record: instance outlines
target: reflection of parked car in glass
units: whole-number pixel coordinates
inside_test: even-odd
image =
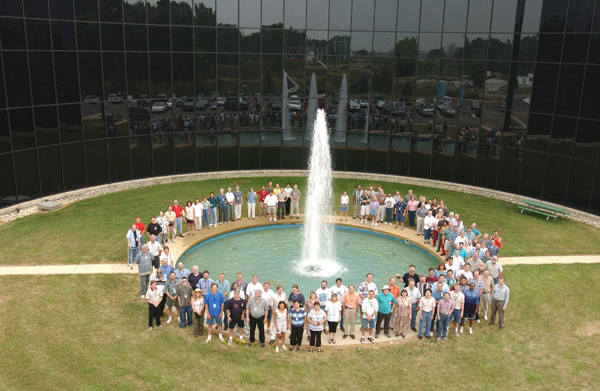
[[[149,108],[139,107],[129,107],[128,110],[128,116],[129,120],[150,121],[151,117]]]
[[[299,111],[302,110],[302,106],[301,99],[297,96],[299,95],[293,95],[289,98],[289,102],[288,104],[289,110],[295,111]]]
[[[277,97],[275,99],[274,97],[271,105],[271,109],[275,111],[278,111],[282,109],[282,99]]]
[[[183,104],[182,109],[184,111],[191,112],[189,111],[194,111],[194,109],[195,105],[193,101],[188,101]]]
[[[196,103],[195,108],[195,110],[206,110],[208,106],[208,102],[207,100],[203,98],[199,98]]]
[[[499,87],[499,90],[502,91],[506,91],[508,89],[508,85],[503,85]]]
[[[475,100],[471,102],[471,110],[480,109],[481,107],[481,101]]]
[[[393,103],[392,101],[392,106],[391,115],[396,116],[404,116],[407,114],[407,110],[405,102],[399,101],[394,101]]]
[[[347,109],[350,111],[360,111],[361,106],[360,105],[358,101],[354,99],[352,99],[348,101],[349,108]]]
[[[359,102],[361,108],[367,108],[369,105],[369,97],[366,95],[362,95]]]
[[[152,106],[152,113],[164,113],[168,111],[168,108],[165,102],[159,101],[155,102],[154,102]]]
[[[233,111],[237,111],[239,106],[239,105],[238,101],[234,98],[229,98],[227,99],[226,99],[223,105],[223,108],[226,110]]]
[[[415,108],[417,111],[418,112],[421,110],[426,101],[425,102],[425,98],[421,97],[418,97],[415,101]]]
[[[216,101],[218,106],[223,106],[225,104],[226,100],[226,98],[224,97],[217,97]]]
[[[427,104],[423,104],[422,108],[418,111],[420,115],[425,117],[429,117],[434,115],[434,108],[433,104],[425,103]]]
[[[115,104],[120,103],[124,102],[123,101],[122,95],[119,93],[115,94],[108,94],[108,101]]]
[[[452,106],[448,105],[443,105],[442,109],[440,110],[442,114],[443,115],[449,117],[455,117],[456,111],[455,113],[455,109]]]
[[[176,107],[181,107],[186,103],[188,99],[186,95],[182,95],[182,96],[176,98]]]
[[[159,101],[166,102],[168,99],[166,94],[157,94],[155,101]]]
[[[242,97],[240,97],[239,100],[239,110],[248,110],[249,108],[248,102]]]
[[[463,87],[466,89],[470,89],[474,88],[474,87],[473,83],[469,81],[465,81],[463,84]]]
[[[98,97],[95,95],[86,95],[84,100],[86,104],[87,103],[97,103],[98,101]]]

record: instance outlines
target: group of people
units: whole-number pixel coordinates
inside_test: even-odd
[[[438,340],[443,339],[447,341],[450,323],[454,323],[454,334],[459,337],[468,321],[469,333],[473,334],[473,322],[481,323],[480,316],[494,326],[498,314],[500,328],[504,328],[504,312],[509,300],[509,288],[504,284],[503,269],[498,259],[503,243],[497,230],[491,235],[481,233],[474,223],[465,227],[458,213],[449,212],[443,201],[417,196],[411,190],[404,196],[371,187],[364,191],[359,184],[350,197],[345,191],[340,199],[341,220],[347,219],[351,201],[354,208],[353,218],[374,226],[381,223],[404,229],[405,222],[416,228],[417,236],[423,235],[425,244],[431,244],[447,258],[436,267],[421,275],[417,274],[413,264],[405,275],[396,274],[379,292],[371,274],[361,284],[344,286],[340,277],[331,288],[326,281],[306,298],[295,284],[288,296],[279,284],[273,292],[268,282],[259,283],[256,274],[248,284],[239,272],[231,285],[220,272],[218,280],[211,280],[208,270],[201,273],[196,265],[191,272],[180,262],[175,269],[174,259],[167,244],[184,237],[183,219],[187,226],[187,235],[194,235],[195,231],[242,219],[243,202],[247,204],[248,218],[256,219],[256,202],[260,218],[263,214],[271,220],[299,217],[300,190],[288,182],[284,188],[270,183],[256,192],[253,187],[244,195],[236,185],[235,191],[220,189],[219,194],[188,202],[185,208],[176,201],[146,225],[138,217],[127,234],[128,264],[137,263],[140,277],[140,296],[147,301],[149,309],[149,329],[155,323],[159,327],[166,306],[168,317],[167,323],[171,323],[176,309],[179,327],[193,326],[193,335],[197,338],[203,334],[205,322],[208,330],[207,342],[211,342],[213,327],[222,341],[224,332],[229,332],[228,343],[232,343],[236,332],[241,342],[245,342],[244,334],[249,334],[249,344],[254,345],[256,328],[260,345],[265,347],[265,325],[277,350],[285,349],[286,333],[289,338],[289,350],[299,350],[306,330],[311,352],[314,348],[321,352],[321,333],[328,335],[328,344],[335,344],[339,328],[343,338],[357,338],[356,323],[360,324],[360,343],[372,342],[383,333],[387,337],[405,337],[409,329],[418,333],[419,338],[430,338],[435,331]],[[143,239],[147,231],[149,238],[147,242]]]

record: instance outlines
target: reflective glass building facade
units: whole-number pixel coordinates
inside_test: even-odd
[[[394,174],[451,181],[521,194],[600,213],[600,98],[600,6],[593,0],[80,0],[2,0],[0,6],[0,207],[83,187],[147,177],[220,170],[305,168],[311,134],[307,131],[309,96],[330,113],[332,155],[336,170]]]

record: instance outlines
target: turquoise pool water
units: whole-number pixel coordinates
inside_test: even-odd
[[[241,230],[221,235],[203,242],[188,250],[180,259],[190,271],[193,265],[197,265],[201,271],[208,270],[212,279],[217,279],[219,273],[223,272],[230,283],[234,281],[238,270],[242,272],[245,280],[250,282],[252,274],[257,274],[260,282],[269,281],[273,290],[278,283],[284,286],[284,292],[289,294],[292,284],[298,284],[301,291],[307,294],[319,288],[322,280],[327,280],[329,286],[334,285],[336,277],[341,277],[345,286],[352,283],[356,285],[363,281],[368,272],[373,273],[373,280],[380,290],[396,273],[404,274],[408,269],[410,264],[415,264],[417,273],[422,273],[438,264],[437,259],[431,254],[417,246],[391,236],[366,230],[344,227],[336,227],[335,232],[336,258],[331,265],[303,266],[300,261],[301,249],[301,225],[280,225]]]

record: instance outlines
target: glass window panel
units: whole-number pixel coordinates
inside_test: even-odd
[[[494,4],[491,29],[492,33],[510,33],[514,32],[516,15],[518,0],[507,0],[500,2],[496,1]]]
[[[539,43],[537,53],[537,61],[556,62],[560,61],[563,44],[563,34],[539,34]]]
[[[190,97],[193,96],[194,88],[194,73],[193,54],[172,54],[173,74],[173,92],[177,97],[185,93]],[[169,97],[172,94],[168,91],[163,92]]]
[[[568,187],[570,168],[570,159],[554,156],[547,158],[546,177],[544,182],[543,199],[562,204],[565,202],[566,192]]]
[[[79,50],[100,50],[100,38],[99,27],[98,23],[78,22],[76,28],[77,34],[77,42]]]
[[[555,155],[559,155],[571,158],[573,153],[577,121],[575,118],[571,118],[555,116],[552,126],[551,140],[549,144],[549,153]]]
[[[260,53],[261,37],[260,29],[240,29],[240,52],[245,53]]]
[[[398,33],[396,37],[395,52],[397,57],[417,57],[418,49],[418,33]]]
[[[420,12],[421,4],[421,0],[399,0],[398,10],[397,17],[397,31],[406,31],[417,32],[419,29]]]
[[[118,138],[111,140],[111,145],[108,151],[109,171],[110,181],[113,182],[122,181],[131,179],[130,162],[130,140],[127,136],[126,138]],[[151,163],[146,160],[151,156],[151,150],[144,150],[140,155],[140,160],[132,160],[135,166],[140,168],[142,170],[151,170]],[[133,137],[131,141],[132,146],[138,147],[140,145],[139,140],[142,137]]]
[[[476,59],[485,60],[487,56],[488,48],[488,40],[489,36],[486,34],[468,34],[465,41],[464,58],[467,59]]]
[[[83,148],[83,143],[72,143],[70,144],[66,144],[62,146],[62,150],[63,156],[68,156],[68,162],[63,165],[65,191],[81,188],[86,186],[86,177],[85,162]]]
[[[29,52],[29,64],[32,87],[32,94],[33,100],[36,105],[55,103],[56,98],[54,88],[54,81],[52,59],[52,54],[48,52]]]
[[[93,95],[99,100],[103,100],[104,98],[102,83],[102,68],[100,54],[98,53],[79,53],[79,74],[81,86],[81,91],[83,96],[89,95]]]
[[[147,38],[147,34],[146,25],[125,24],[125,43],[127,51],[148,51]]]
[[[498,178],[497,185],[498,189],[513,193],[517,193],[519,189],[522,166],[522,150],[518,149],[508,148],[503,147],[501,152]]]
[[[22,52],[11,52],[5,51],[2,55],[4,63],[4,75],[6,82],[7,98],[8,106],[11,107],[26,106],[30,104],[31,95],[30,94],[30,86],[28,70],[22,65],[28,63],[27,54]]]
[[[17,0],[5,0],[0,6],[0,15],[13,16],[22,16],[21,1]],[[27,9],[31,9],[31,6],[26,8]],[[26,16],[30,16],[28,12]],[[26,6],[28,5],[26,1]]]
[[[436,59],[440,57],[441,51],[440,47],[441,43],[441,33],[421,33],[419,37],[419,53],[424,56],[428,58],[434,58]]]
[[[238,0],[217,0],[217,26],[225,26],[234,27],[238,26]]]
[[[176,154],[175,155],[175,166],[177,174],[188,173],[194,172],[196,165],[194,133],[192,132],[186,132],[182,133],[178,133],[174,134]]]
[[[107,22],[121,22],[122,20],[123,9],[122,8],[122,0],[99,0],[100,4],[100,20]],[[142,10],[143,8],[143,1],[138,1],[141,5]]]
[[[17,202],[16,195],[14,175],[12,154],[0,154],[0,166],[4,168],[0,172],[0,181],[2,181],[3,185],[0,189],[0,207],[9,206]]]
[[[92,186],[107,183],[108,181],[108,165],[106,141],[102,140],[98,141],[85,142],[85,155],[88,186]],[[111,140],[111,147],[115,145],[114,140]]]
[[[283,83],[282,74],[282,56],[266,55],[262,57],[262,90],[265,95],[271,93],[275,96],[281,96]],[[292,88],[290,84],[289,88]]]
[[[585,118],[600,119],[600,103],[597,97],[597,86],[600,85],[600,66],[588,66],[587,68],[585,82],[583,88],[583,94],[581,103],[580,116]]]
[[[28,49],[31,50],[51,50],[50,32],[50,28],[48,20],[37,20],[27,19],[26,22],[27,33]]]
[[[124,14],[125,18],[125,22],[130,23],[146,23],[146,17],[145,0],[123,0]]]
[[[170,133],[164,134],[162,130],[160,137],[154,136],[151,138],[152,142],[154,171],[152,175],[157,176],[170,175],[174,174],[174,142],[173,140],[174,134]],[[173,132],[172,128],[169,132]]]
[[[0,109],[4,109],[6,106],[7,101],[6,98],[4,86],[4,82],[3,77],[0,77]],[[3,68],[2,61],[0,61],[0,75],[3,75]]]
[[[383,56],[394,56],[395,52],[395,33],[381,32],[375,32],[373,42],[374,47],[373,48],[374,55]]]
[[[147,14],[148,24],[169,24],[169,0],[146,0]]]
[[[531,112],[552,113],[555,101],[555,93],[556,91],[559,72],[559,66],[554,64],[538,64],[536,67],[535,74],[536,82],[532,93],[531,102]]]
[[[560,76],[558,80],[558,86],[557,97],[555,107],[555,113],[559,115],[564,115],[577,116],[579,109],[584,72],[584,66],[582,65],[563,64],[560,71]]]
[[[197,54],[195,60],[195,85],[197,94],[201,93],[206,97],[210,97],[213,91],[216,91],[216,55],[212,54]]]
[[[76,19],[79,20],[98,21],[98,7],[97,0],[80,0],[75,2],[75,11]]]
[[[283,34],[282,30],[278,30],[262,29],[262,53],[281,53],[283,49]]]
[[[239,3],[239,19],[240,27],[261,28],[261,0],[246,0]]]
[[[43,107],[38,107],[34,108],[35,120],[35,132],[37,144],[39,146],[52,145],[59,144],[59,135],[57,114],[57,110],[55,106],[45,106]]]
[[[36,145],[32,112],[31,108],[25,108],[21,109],[14,109],[9,111],[10,124],[12,145],[14,150],[33,148]]]
[[[284,27],[290,29],[305,29],[306,25],[306,0],[286,0],[284,8]]]
[[[590,41],[590,37],[589,34],[566,34],[565,37],[564,47],[562,55],[562,62],[581,63],[585,63],[586,61],[588,50],[588,45]]]
[[[274,27],[283,28],[283,8],[284,2],[280,0],[262,0],[262,27]]]
[[[388,152],[382,152],[370,150],[367,156],[367,166],[366,171],[370,172],[383,173],[387,173],[387,168]],[[370,136],[373,137],[373,135]]]
[[[305,52],[306,39],[306,35],[304,30],[284,30],[284,52],[285,58],[290,60],[295,59],[304,62],[305,58],[304,56]]]
[[[540,17],[543,4],[543,0],[526,0],[525,7],[523,19],[522,32],[528,32],[535,33],[539,32],[540,21]]]
[[[548,148],[548,142],[550,135],[551,124],[552,120],[551,116],[536,114],[531,114],[528,127],[525,146],[527,150],[543,152],[547,152]]]
[[[54,147],[38,148],[38,158],[40,162],[40,178],[42,182],[42,194],[45,195],[59,193],[63,191],[62,172],[60,158],[60,148],[58,146]],[[71,156],[69,156],[69,165],[71,161]]]
[[[446,3],[445,11],[444,24],[444,33],[451,32],[459,32],[464,33],[466,29],[467,17],[468,0],[453,0]]]
[[[444,10],[444,0],[422,0],[422,8],[423,12],[421,14],[420,31],[432,31],[434,32],[442,30]]]
[[[371,78],[371,62],[367,59],[355,59],[350,70],[348,84],[349,97],[352,99],[360,99],[359,103],[361,107],[361,111],[367,111],[369,104],[369,98]]]
[[[191,26],[193,23],[193,19],[192,0],[172,0],[171,3],[171,25],[186,25]]]
[[[218,28],[217,35],[217,48],[219,52],[229,53],[238,51],[238,29],[224,28]]]
[[[490,41],[489,48],[488,57],[488,61],[495,60],[493,61],[500,60],[510,61],[512,54],[512,43],[513,35],[505,34],[492,34]]]
[[[538,35],[521,35],[519,46],[519,50],[517,59],[521,61],[534,61],[536,56],[537,45]]]
[[[546,154],[527,151],[525,155],[523,162],[522,176],[521,177],[520,193],[532,197],[541,198],[546,164]]]
[[[394,59],[378,58],[374,58],[373,60],[372,81],[371,90],[373,96],[380,95],[385,99],[390,99],[392,95],[392,91],[394,70]],[[387,110],[385,114],[391,114]]]
[[[329,18],[329,9],[328,5],[329,1],[317,0],[308,0],[307,7],[308,11],[307,12],[307,29],[325,30],[328,28]]]
[[[409,171],[409,175],[414,176],[426,178],[430,178],[431,164],[431,153],[422,153],[412,152],[410,155]]]
[[[168,94],[171,89],[171,63],[169,54],[157,53],[150,53],[150,82],[151,96],[164,93]]]
[[[47,0],[23,0],[24,12],[26,17],[38,18],[48,18],[48,4]],[[21,16],[21,0],[9,0],[4,2],[0,8],[0,14],[4,15],[17,16]]]
[[[260,69],[261,65],[260,60],[260,56],[254,55],[241,54],[239,68],[239,72],[241,91],[247,97],[251,97],[258,93],[259,95],[261,91],[261,74]],[[281,73],[277,74],[271,74],[270,77],[275,78],[272,83],[275,84],[275,80],[280,80]],[[277,90],[281,90],[279,89],[275,88]]]
[[[579,119],[576,140],[574,158],[595,162],[597,158],[600,144],[600,122],[588,120]]]
[[[599,64],[600,62],[600,51],[596,50],[592,50],[589,52],[588,63],[593,64]],[[589,47],[599,47],[600,45],[600,34],[592,34],[590,43]]]
[[[110,100],[114,102],[122,101],[124,95],[126,90],[125,77],[125,67],[123,54],[117,53],[103,53],[104,83],[105,100]]]
[[[368,56],[372,54],[373,32],[354,32],[354,30],[351,34],[351,50],[353,55],[358,56]]]
[[[0,110],[0,153],[8,152],[11,150],[10,141],[10,134],[8,116],[8,112],[5,110]],[[4,170],[0,170],[0,172],[2,171]]]
[[[464,51],[465,39],[465,35],[462,33],[458,33],[450,34],[444,33],[443,36],[442,46],[443,50],[441,54],[443,58],[453,58],[461,60],[463,56]]]
[[[216,9],[215,0],[194,0],[194,26],[216,26]]]
[[[19,19],[0,18],[0,40],[3,49],[25,49],[26,46],[25,41],[25,36],[24,31],[23,20]]]
[[[379,0],[376,2],[375,15],[375,31],[395,31],[396,23],[397,16],[398,0]]]
[[[353,0],[330,0],[329,4],[331,12],[329,14],[329,30],[350,30],[351,13],[352,9],[351,4]]]
[[[149,26],[149,47],[150,51],[170,51],[170,32],[168,26]]]
[[[593,182],[590,177],[595,170],[594,164],[589,162],[585,162],[573,159],[571,165],[566,203],[580,209],[588,209],[593,186]]]
[[[568,2],[557,0],[546,0],[543,7],[540,28],[540,32],[564,32]]]
[[[35,150],[30,150],[28,151],[16,152],[13,156],[18,193],[18,201],[23,202],[40,196],[38,169],[37,159]]]
[[[195,50],[199,52],[216,52],[216,32],[215,28],[195,28]]]
[[[62,143],[82,140],[81,111],[79,104],[73,104],[71,105],[62,105],[58,106],[59,120],[59,125]]]
[[[153,175],[152,158],[152,147],[151,138],[147,136],[142,136],[131,139],[130,150],[132,166],[132,178],[139,178],[148,177]],[[112,166],[112,159],[109,155],[109,160]],[[112,179],[112,172],[111,174],[111,181]]]
[[[83,103],[81,109],[83,130],[85,139],[90,140],[90,139],[105,138],[106,134],[103,118],[103,111],[104,103]]]
[[[355,31],[359,30],[366,31],[373,31],[374,15],[374,9],[375,7],[374,0],[364,0],[360,1],[353,1],[352,12],[352,30]]]
[[[193,52],[193,27],[171,27],[172,49],[173,51],[184,52]]]
[[[471,1],[469,7],[469,12],[467,30],[469,32],[488,32],[490,28],[490,23],[492,4],[492,0],[479,0],[477,1]]]
[[[56,50],[75,50],[76,45],[75,42],[75,36],[74,23],[70,22],[62,22],[52,21],[52,27],[53,49]]]
[[[217,76],[218,78],[217,83],[219,92],[225,97],[227,94],[234,95],[238,94],[238,68],[239,66],[238,55],[232,54],[220,54],[217,59],[218,63]]]
[[[127,94],[134,98],[138,98],[144,96],[148,96],[149,92],[148,61],[148,55],[145,53],[127,53]]]
[[[291,80],[288,80],[288,88],[296,87],[297,83],[297,90],[289,94],[291,98],[292,93],[301,97],[305,95],[304,84],[304,64],[296,61],[286,61],[286,57],[284,55],[283,69],[287,74]]]
[[[56,92],[59,103],[78,102],[80,101],[77,69],[77,58],[75,53],[67,52],[55,52],[54,57],[56,81]]]
[[[67,19],[72,20],[74,12],[73,11],[73,4],[72,0],[49,0],[50,8],[50,15],[52,19]]]

